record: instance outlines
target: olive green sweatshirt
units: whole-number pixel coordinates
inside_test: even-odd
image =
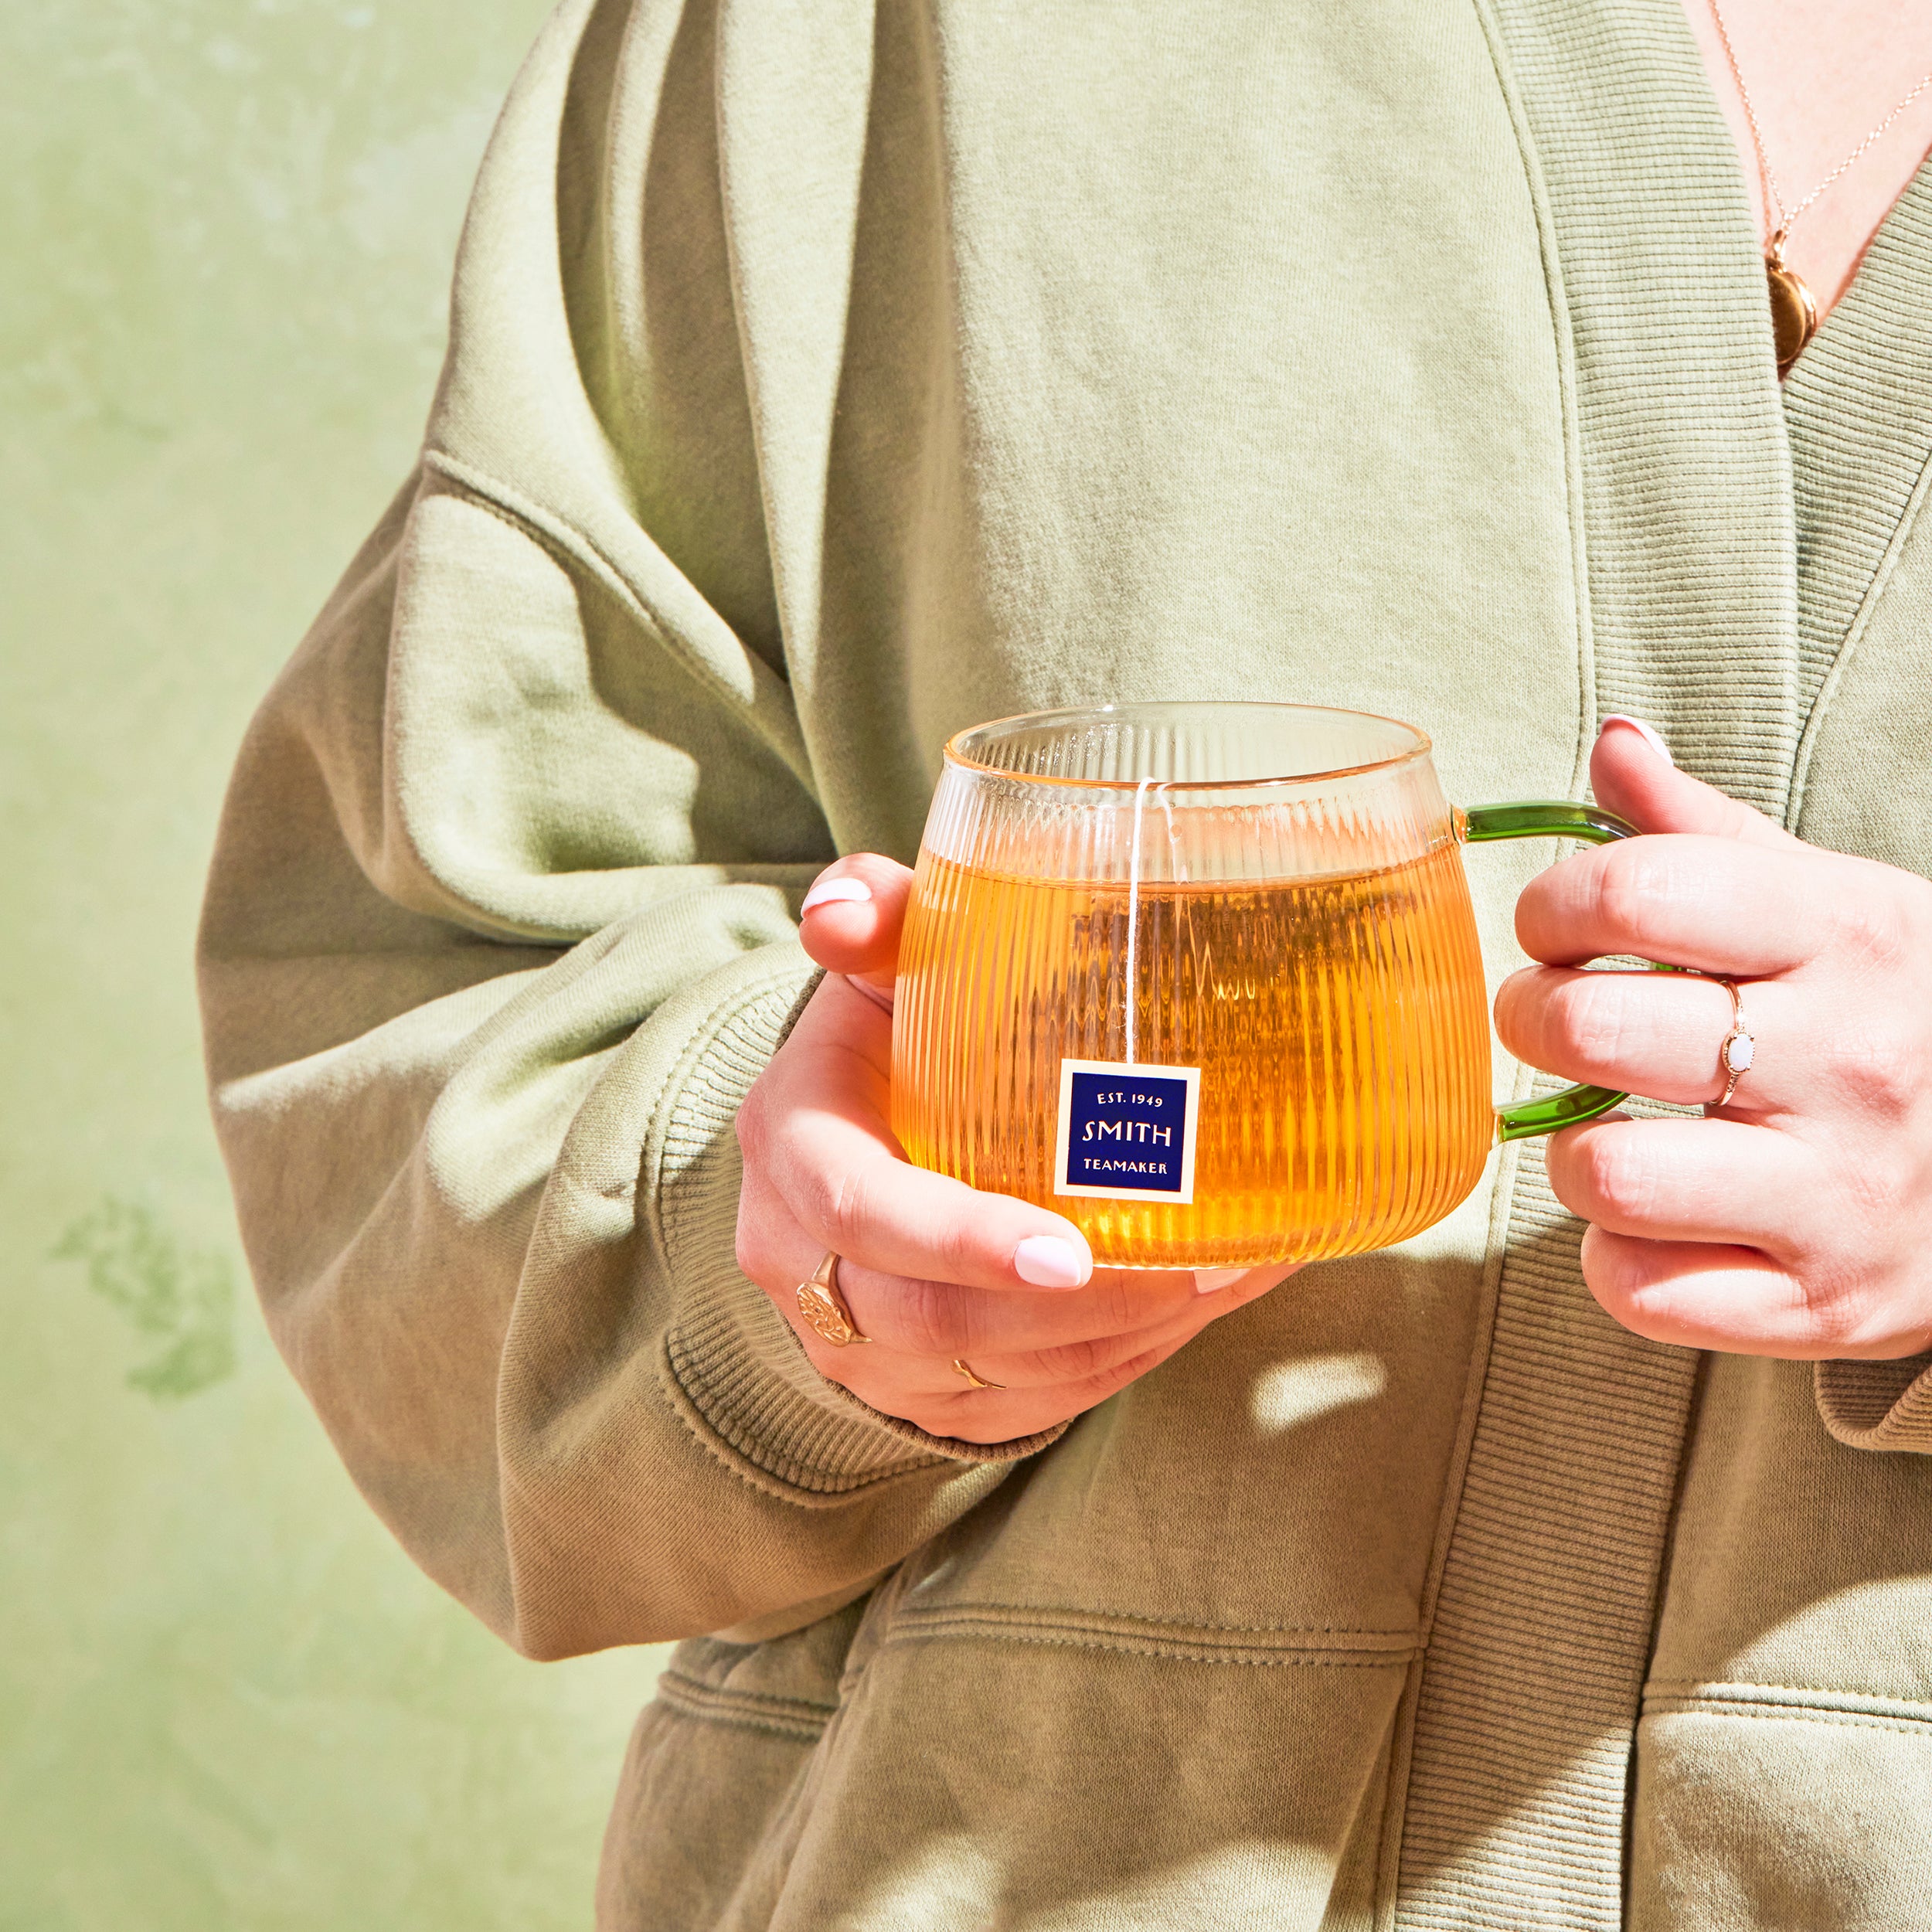
[[[794,915],[815,870],[843,849],[913,854],[944,737],[981,718],[1094,699],[1274,698],[1376,710],[1425,727],[1458,801],[1573,794],[1603,713],[1650,719],[1685,766],[1820,843],[1932,873],[1932,175],[1920,175],[1781,396],[1743,179],[1675,0],[564,0],[515,87],[479,179],[456,271],[451,352],[419,464],[269,697],[243,750],[209,886],[202,954],[212,1087],[251,1260],[276,1338],[368,1500],[425,1570],[531,1656],[686,1638],[634,1737],[600,1886],[606,1928],[1702,1928],[1932,1927],[1932,1369],[1698,1357],[1622,1332],[1591,1301],[1536,1151],[1505,1151],[1453,1217],[1400,1249],[1308,1269],[1062,1433],[989,1449],[924,1436],[823,1381],[734,1260],[735,1113],[809,982]],[[1512,900],[1547,853],[1508,847],[1468,860],[1492,973],[1509,970]]]

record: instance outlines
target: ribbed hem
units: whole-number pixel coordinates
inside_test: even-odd
[[[1893,1361],[1845,1360],[1820,1362],[1815,1366],[1814,1389],[1818,1411],[1827,1430],[1838,1442],[1861,1451],[1932,1453],[1932,1352]]]
[[[1681,765],[1731,794],[1777,815],[1782,810],[1798,743],[1796,581],[1789,457],[1761,266],[1736,154],[1677,0],[1617,0],[1553,7],[1539,0],[1491,0],[1550,263],[1552,306],[1576,440],[1589,649],[1599,715],[1622,711],[1661,726]]]
[[[874,1410],[820,1374],[767,1296],[738,1270],[734,1256],[741,1167],[733,1124],[738,1108],[821,978],[800,950],[770,949],[780,953],[731,988],[692,1036],[669,1090],[658,1164],[658,1217],[682,1309],[667,1335],[661,1366],[687,1422],[740,1473],[787,1492],[830,1498],[914,1471],[951,1463],[1002,1463],[1035,1454],[1064,1433],[1060,1428],[999,1444],[981,1444],[940,1437]]]
[[[1430,1628],[1412,1748],[1396,1923],[1403,1928],[1616,1928],[1621,1922],[1622,1842],[1629,1754],[1649,1647],[1656,1591],[1698,1356],[1641,1338],[1613,1322],[1583,1287],[1577,1250],[1582,1230],[1550,1194],[1538,1148],[1520,1157],[1486,1378],[1456,1522]]]
[[[1783,812],[1798,741],[1796,589],[1788,454],[1758,255],[1734,148],[1676,0],[1617,0],[1553,7],[1539,0],[1488,0],[1498,54],[1544,234],[1552,304],[1573,444],[1587,679],[1597,713],[1628,712],[1661,725],[1685,769],[1776,815]],[[1393,1921],[1398,1928],[1615,1928],[1621,1924],[1628,1770],[1698,1357],[1635,1337],[1606,1316],[1582,1285],[1577,1223],[1555,1201],[1534,1148],[1518,1163],[1478,1411],[1434,1599],[1411,1740]]]

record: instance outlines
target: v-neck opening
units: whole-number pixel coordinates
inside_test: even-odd
[[[1784,383],[1784,405],[1791,450],[1798,549],[1799,695],[1802,712],[1809,713],[1871,593],[1932,455],[1932,156],[1928,156],[1886,216],[1845,292]]]
[[[1717,87],[1686,19],[1684,22],[1687,39],[1698,56],[1698,63],[1710,94],[1712,110],[1728,137],[1726,145],[1735,164],[1736,199],[1744,230],[1751,237],[1755,259],[1761,274],[1767,258],[1765,241],[1758,231],[1757,209],[1750,189],[1752,158],[1740,145],[1724,111]],[[1915,194],[1927,191],[1928,176],[1932,175],[1932,151],[1928,152],[1877,227],[1850,280],[1827,310],[1805,349],[1792,366],[1792,376],[1804,366],[1818,344],[1825,340],[1863,278],[1865,267],[1899,212]],[[1781,393],[1789,393],[1791,375],[1781,380]]]
[[[1849,282],[1826,311],[1816,331],[1781,386],[1788,396],[1792,380],[1812,358],[1813,352],[1829,338],[1866,280],[1866,270],[1884,243],[1895,220],[1914,197],[1932,192],[1932,151],[1929,151],[1875,230]],[[1764,260],[1764,248],[1760,242],[1760,260]]]
[[[1932,153],[1928,153],[1879,226],[1852,278],[1778,389],[1787,430],[1795,535],[1797,713],[1801,735],[1899,532],[1932,453]],[[1763,251],[1749,192],[1748,162],[1723,117],[1716,83],[1699,53],[1698,63],[1733,165],[1736,207],[1761,270]],[[1684,32],[1694,52],[1697,45],[1686,19]]]

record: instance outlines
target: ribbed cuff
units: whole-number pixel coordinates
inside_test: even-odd
[[[1847,1446],[1866,1451],[1932,1453],[1932,1352],[1896,1360],[1825,1360],[1815,1364],[1815,1396],[1821,1419],[1832,1437]]]
[[[770,948],[754,971],[728,988],[692,1036],[666,1094],[656,1167],[658,1219],[679,1308],[665,1338],[662,1369],[689,1423],[743,1474],[815,1497],[832,1498],[921,1468],[1012,1461],[1038,1452],[1063,1433],[1063,1427],[1002,1444],[982,1444],[937,1437],[872,1408],[818,1372],[787,1321],[735,1264],[736,1230],[741,1168],[733,1122],[738,1107],[821,978],[800,950]]]

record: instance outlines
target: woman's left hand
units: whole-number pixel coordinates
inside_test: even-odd
[[[1591,763],[1595,798],[1651,835],[1593,849],[1546,871],[1521,896],[1515,921],[1521,944],[1540,964],[1512,976],[1496,1004],[1498,1033],[1519,1058],[1564,1077],[1673,1102],[1706,1104],[1706,1118],[1606,1119],[1564,1131],[1549,1144],[1548,1169],[1557,1197],[1590,1224],[1582,1250],[1587,1285],[1611,1315],[1634,1332],[1671,1344],[1792,1359],[1904,1357],[1932,1347],[1932,885],[1913,873],[1811,846],[1672,766],[1632,724],[1613,719],[1600,735]],[[1755,1052],[1728,1106],[1716,1107],[1726,1083],[1720,1051],[1733,1024],[1732,997],[1719,980],[1679,974],[1575,970],[1578,961],[1628,954],[1735,980]]]

